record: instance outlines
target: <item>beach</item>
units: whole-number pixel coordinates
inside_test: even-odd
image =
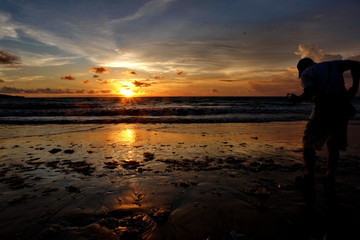
[[[244,240],[269,239],[355,239],[349,236],[358,236],[360,207],[360,121],[354,120],[349,123],[349,146],[347,152],[342,152],[336,181],[335,196],[330,197],[325,194],[321,183],[326,167],[326,149],[321,150],[317,163],[317,183],[311,198],[295,188],[294,178],[303,172],[301,141],[306,121],[245,123],[137,124],[23,124],[19,125],[5,124],[0,125],[1,138],[0,143],[0,239],[168,239],[239,239]]]

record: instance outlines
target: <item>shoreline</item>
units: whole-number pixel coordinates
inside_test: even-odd
[[[322,239],[325,235],[348,236],[356,231],[359,226],[357,219],[360,196],[359,179],[360,121],[351,121],[349,128],[349,150],[342,154],[337,181],[337,199],[330,207],[322,189],[321,180],[325,165],[326,150],[319,153],[315,199],[310,203],[294,187],[294,178],[302,173],[301,140],[306,121],[295,122],[192,124],[155,124],[21,125],[0,125],[3,136],[0,143],[0,199],[0,236],[4,239],[78,239],[83,236],[89,239],[274,239]]]

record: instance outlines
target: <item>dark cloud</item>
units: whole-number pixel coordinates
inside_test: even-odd
[[[234,82],[238,82],[242,80],[219,80],[219,81],[231,83]]]
[[[106,73],[110,72],[110,69],[109,69],[102,67],[92,67],[94,68],[90,68],[90,70],[96,73]]]
[[[93,78],[98,78],[100,76],[98,75],[93,75]]]
[[[83,93],[83,90],[79,90],[63,89],[42,88],[32,89],[26,89],[10,87],[5,86],[1,88],[0,89],[0,93],[23,93],[42,94],[66,94],[79,93]]]
[[[83,80],[83,83],[86,84],[90,83],[92,81],[88,80]]]
[[[212,89],[211,92],[214,93],[219,93],[219,90],[217,89]]]
[[[128,70],[129,71],[122,72],[125,74],[130,75],[134,75],[138,74],[134,71],[132,71]]]
[[[349,60],[360,61],[360,55],[358,55],[356,56],[350,57]]]
[[[4,81],[6,80],[1,79],[0,78],[0,83],[6,82]]]
[[[97,92],[99,93],[106,94],[110,94],[112,91],[108,89],[106,90],[101,90]]]
[[[177,70],[176,75],[183,75],[185,73],[182,71],[178,71]]]
[[[104,94],[111,94],[112,92],[112,90],[108,89],[104,89],[102,90],[89,90],[85,92],[88,94],[99,94],[97,93]]]
[[[22,89],[16,88],[4,86],[4,88],[3,86],[0,90],[0,93],[6,93],[4,94],[9,93],[22,93],[25,91]]]
[[[67,75],[69,76],[64,76],[60,78],[63,80],[75,80],[75,77],[71,75]]]
[[[104,94],[109,94],[113,91],[108,89],[100,90],[94,90],[74,89],[64,89],[46,88],[26,89],[11,87],[3,86],[5,87],[0,88],[0,93],[5,94],[16,94],[20,93],[33,94],[85,94],[83,93],[92,94],[97,94],[95,93]]]
[[[20,57],[14,55],[10,53],[6,52],[2,50],[0,50],[0,64],[14,65],[19,64],[20,60]]]
[[[135,80],[135,81],[131,83],[137,87],[147,87],[151,86],[151,84],[138,81]]]

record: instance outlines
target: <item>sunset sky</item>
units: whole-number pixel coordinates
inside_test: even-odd
[[[360,60],[360,2],[356,0],[316,0],[310,1],[286,0],[49,0],[0,0],[0,94],[32,96],[104,96],[119,95],[154,96],[282,96],[289,92],[301,93],[301,86],[297,76],[296,63],[301,57],[308,56],[317,61],[336,59],[353,59]]]

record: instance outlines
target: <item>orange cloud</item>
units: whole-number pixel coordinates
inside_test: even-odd
[[[138,81],[135,80],[135,81],[131,83],[137,87],[147,87],[151,86],[151,84]]]
[[[84,80],[83,83],[86,84],[92,82],[89,80]]]
[[[259,93],[265,96],[285,96],[285,93],[292,92],[297,93],[301,91],[301,84],[297,77],[297,72],[293,67],[285,69],[279,73],[271,76],[263,77],[257,77],[247,80],[249,86],[248,91],[255,93]]]
[[[113,91],[106,89],[108,90],[101,90],[97,92],[99,92],[103,94],[108,94],[112,92]]]
[[[105,79],[106,80],[101,79],[97,79],[97,83],[98,82],[101,84],[108,84],[109,82],[109,81]]]
[[[129,71],[122,72],[125,74],[130,75],[134,75],[138,74],[134,71],[132,71],[128,70]]]
[[[98,75],[93,75],[93,78],[98,78],[100,76]]]
[[[154,76],[153,78],[157,80],[165,79],[167,77],[162,75],[161,75],[159,76]]]
[[[75,80],[75,77],[71,75],[67,75],[69,76],[64,76],[60,78],[63,80]]]
[[[1,79],[0,78],[0,83],[6,82],[4,81],[6,80]]]
[[[219,80],[219,81],[231,83],[232,82],[238,82],[242,80]]]
[[[185,73],[182,71],[178,71],[177,70],[176,75],[183,75]]]
[[[90,70],[96,73],[106,73],[110,72],[110,69],[109,69],[102,67],[92,67],[94,68],[90,68]]]

